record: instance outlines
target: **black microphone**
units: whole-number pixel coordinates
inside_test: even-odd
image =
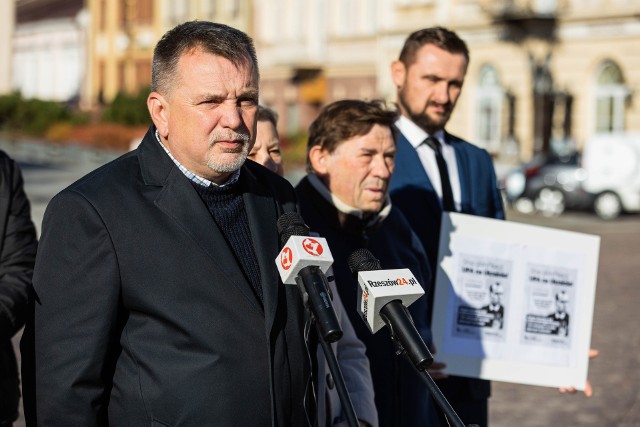
[[[416,328],[410,315],[403,301],[409,304],[417,299],[411,288],[419,285],[408,269],[390,270],[382,270],[380,263],[368,249],[358,249],[349,256],[348,263],[351,272],[356,275],[363,292],[359,311],[374,334],[381,327],[379,323],[383,322],[389,327],[392,339],[399,355],[404,355],[413,365],[420,377],[425,383],[437,405],[441,408],[450,424],[455,427],[466,427],[431,377],[427,369],[433,362],[433,357]],[[371,307],[373,312],[364,313]],[[425,293],[420,286],[421,295]],[[477,425],[468,425],[472,427]]]
[[[403,302],[411,303],[425,292],[408,269],[388,270],[383,270],[378,259],[367,249],[358,249],[351,254],[348,259],[348,264],[351,271],[357,278],[363,290],[363,297],[359,305],[358,310],[370,329],[374,334],[381,326],[381,322],[387,325],[398,354],[404,355],[420,371],[425,371],[433,362],[433,357],[416,328],[411,316]]]
[[[342,337],[343,333],[333,306],[327,280],[324,274],[334,261],[325,239],[320,237],[311,237],[308,228],[299,214],[295,212],[287,212],[280,216],[277,222],[277,226],[283,248],[276,259],[276,263],[283,283],[288,284],[297,284],[305,305],[316,322],[318,331],[327,343],[338,341]]]

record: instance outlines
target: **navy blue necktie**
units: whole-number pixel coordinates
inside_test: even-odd
[[[442,193],[442,200],[444,211],[456,212],[452,191],[447,165],[441,151],[441,144],[435,137],[430,136],[424,141],[428,146],[434,150],[436,160],[441,181]]]

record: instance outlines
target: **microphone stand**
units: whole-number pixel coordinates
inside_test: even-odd
[[[358,423],[351,399],[348,393],[344,379],[331,345],[327,343],[322,334],[318,334],[319,340],[323,350],[334,382],[340,399],[345,417],[350,427],[358,427]]]
[[[341,402],[343,413],[350,427],[358,427],[358,421],[340,368],[330,343],[339,340],[343,334],[331,303],[330,292],[323,274],[317,274],[317,267],[307,267],[301,271],[296,281],[302,297],[304,305],[314,325],[332,377]],[[328,305],[331,310],[326,310]]]
[[[380,315],[389,330],[392,341],[396,349],[396,354],[404,356],[418,373],[426,384],[434,400],[452,423],[453,427],[466,427],[434,381],[426,369],[433,363],[433,357],[416,328],[407,309],[400,300],[391,300],[380,309]],[[349,256],[348,262],[351,272],[356,275],[362,271],[373,271],[382,269],[380,263],[368,249],[358,249]],[[468,427],[478,427],[473,424]]]
[[[444,413],[446,417],[454,427],[466,427],[450,404],[436,384],[430,374],[425,370],[419,370],[414,366],[415,369],[427,386],[433,399]],[[468,426],[470,427],[477,426],[476,423]]]
[[[404,356],[419,375],[429,390],[432,397],[450,422],[453,427],[466,427],[439,388],[426,369],[433,363],[433,358],[426,345],[420,336],[412,322],[406,317],[392,314],[407,311],[405,307],[400,304],[392,304],[394,301],[381,308],[380,314],[389,329],[392,340],[396,348],[396,354]],[[469,427],[478,426],[475,424],[467,426]]]
[[[314,325],[342,405],[342,409],[348,422],[349,427],[359,427],[354,408],[346,387],[343,376],[330,343],[339,340],[343,334],[338,320],[332,305],[330,290],[324,275],[317,266],[309,266],[301,269],[295,280],[300,292],[305,307],[310,318]],[[309,236],[309,229],[297,212],[286,212],[278,220],[278,229],[282,243],[287,241],[294,235]]]

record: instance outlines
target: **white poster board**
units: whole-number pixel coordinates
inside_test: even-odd
[[[443,213],[434,301],[432,328],[437,351],[436,359],[447,363],[446,373],[454,375],[550,387],[573,387],[583,391],[586,384],[600,241],[596,236],[456,213]]]

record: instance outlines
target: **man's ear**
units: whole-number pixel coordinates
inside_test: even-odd
[[[151,92],[147,99],[147,105],[151,118],[159,133],[162,137],[166,139],[169,133],[168,129],[169,115],[168,105],[164,97],[157,92]]]
[[[391,65],[391,73],[393,81],[396,87],[400,88],[400,87],[404,86],[407,70],[406,66],[403,62],[399,60],[394,60]]]
[[[309,154],[309,158],[311,166],[314,172],[319,176],[323,176],[327,174],[327,162],[329,157],[329,153],[318,145],[311,147]]]

